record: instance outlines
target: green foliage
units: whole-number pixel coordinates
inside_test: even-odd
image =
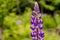
[[[0,26],[2,24],[2,21],[4,21],[4,17],[7,16],[9,13],[16,12],[17,11],[17,7],[15,7],[16,6],[16,0],[0,0]],[[15,7],[15,8],[14,8]]]
[[[60,2],[60,0],[54,0],[55,5],[58,5]]]
[[[18,19],[15,14],[16,13],[11,13],[10,15],[5,17],[4,22],[4,30],[5,28],[4,32],[5,40],[9,40],[7,39],[11,40],[15,39],[18,40],[15,38],[19,36],[16,36],[20,34],[18,32],[19,28],[16,24],[16,22]]]
[[[13,12],[12,11],[14,6],[16,6],[16,0],[3,0],[5,1],[1,1],[4,3],[1,3],[0,8],[0,14],[4,14],[2,15],[5,16],[9,13],[11,13],[9,11]]]
[[[59,38],[57,34],[55,33],[53,33],[45,32],[45,36],[44,40],[59,40]]]
[[[60,29],[60,15],[56,14],[55,17],[56,22],[57,24],[57,28]]]
[[[60,0],[42,0],[39,2],[42,6],[42,7],[52,11],[53,11],[57,8],[55,6],[59,4],[60,2]]]
[[[29,38],[30,36],[29,37],[30,29],[30,23],[29,22],[31,14],[31,9],[30,8],[26,8],[26,12],[25,10],[23,17],[22,15],[15,16],[17,15],[15,13],[11,13],[7,16],[4,18],[4,27],[5,31],[4,29],[4,34],[5,40],[21,40],[19,39],[23,40],[23,38]],[[20,20],[24,23],[20,24],[17,24],[17,21]]]
[[[43,17],[44,23],[45,30],[46,29],[56,28],[56,24],[54,20],[50,15],[47,15]]]
[[[43,7],[44,8],[45,8],[52,11],[56,8],[50,3],[50,5],[46,4],[46,1],[42,0],[40,2],[40,3]]]

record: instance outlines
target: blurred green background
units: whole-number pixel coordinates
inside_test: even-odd
[[[32,38],[30,35],[30,34],[32,30],[30,28],[30,23],[32,12],[34,6],[34,2],[37,1],[39,5],[40,10],[43,16],[42,18],[44,22],[44,27],[43,32],[44,30],[45,34],[44,40],[60,40],[60,0],[0,0],[0,40],[31,40]]]

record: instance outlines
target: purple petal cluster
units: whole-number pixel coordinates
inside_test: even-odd
[[[33,37],[32,40],[38,40],[38,39]]]
[[[30,27],[33,31],[31,34],[32,40],[40,40],[38,39],[43,40],[44,38],[44,32],[42,30],[44,26],[43,25],[43,19],[42,21],[41,16],[38,4],[37,3],[36,1],[35,4],[33,12],[32,11],[33,14],[31,18],[31,27]],[[39,37],[40,37],[40,38],[39,39]]]

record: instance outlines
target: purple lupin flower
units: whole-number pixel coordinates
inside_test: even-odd
[[[43,29],[44,25],[43,27],[43,24],[40,24],[39,28],[42,29]]]
[[[36,32],[35,31],[31,33],[31,36],[34,37],[36,36]]]
[[[39,32],[39,35],[42,39],[44,37],[44,33],[41,29]]]
[[[35,29],[34,25],[32,25],[29,27],[33,30],[35,30]]]
[[[32,12],[33,14],[31,18],[31,27],[30,27],[33,31],[31,34],[32,40],[44,40],[44,32],[42,30],[44,26],[43,25],[43,19],[42,21],[41,16],[38,4],[39,3],[35,2],[34,10]],[[38,29],[39,29],[39,30],[38,31]]]
[[[38,39],[33,37],[32,40],[38,40]]]

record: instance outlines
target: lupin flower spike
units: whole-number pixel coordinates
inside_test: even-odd
[[[31,27],[30,27],[33,31],[31,34],[32,40],[44,40],[44,32],[42,30],[44,26],[43,25],[43,19],[42,21],[41,16],[38,4],[36,1],[35,4],[33,12],[32,11],[33,14],[31,18]]]

